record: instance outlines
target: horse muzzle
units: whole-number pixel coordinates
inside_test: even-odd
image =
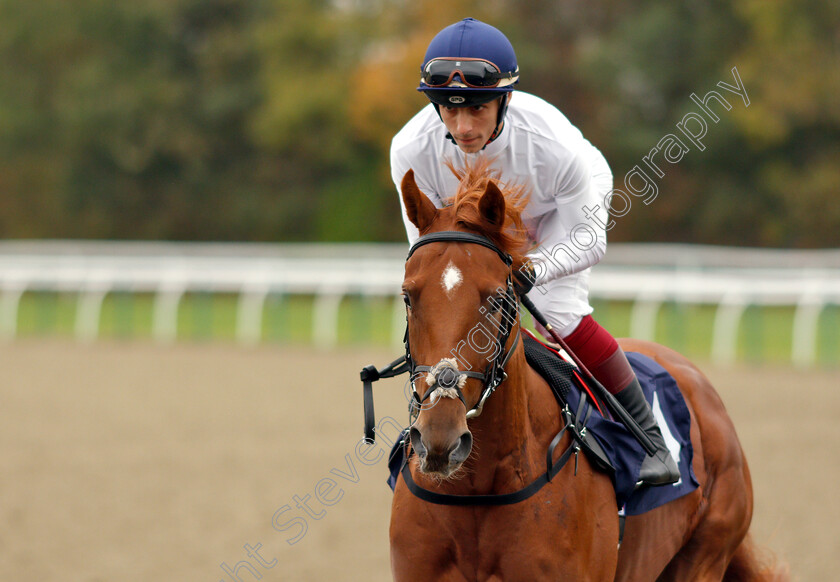
[[[452,438],[451,433],[455,431],[428,431],[425,435],[416,423],[408,432],[412,447],[419,459],[419,467],[421,472],[443,478],[447,478],[457,471],[469,456],[472,448],[473,438],[471,433],[467,430]],[[434,438],[431,433],[435,433]]]

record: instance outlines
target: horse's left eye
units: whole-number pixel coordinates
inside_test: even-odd
[[[404,302],[407,308],[411,309],[411,301],[408,293],[403,292],[405,293],[402,294]]]

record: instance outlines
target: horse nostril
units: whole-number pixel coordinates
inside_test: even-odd
[[[459,464],[464,462],[469,456],[472,446],[472,434],[468,431],[463,433],[450,450],[450,462],[458,463]]]
[[[426,456],[427,450],[425,446],[422,441],[422,437],[420,432],[416,427],[411,427],[409,431],[409,436],[411,444],[416,454],[421,458]]]

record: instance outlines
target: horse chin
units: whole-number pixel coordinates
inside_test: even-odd
[[[454,462],[433,457],[433,458],[424,457],[419,460],[419,469],[421,473],[437,481],[453,481],[459,479],[462,473],[463,462]]]

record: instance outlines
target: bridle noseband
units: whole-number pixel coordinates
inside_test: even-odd
[[[511,270],[508,274],[504,294],[500,301],[501,318],[496,339],[500,352],[488,365],[484,372],[460,371],[453,360],[443,360],[433,366],[416,364],[410,352],[408,323],[406,327],[404,341],[406,353],[405,359],[410,373],[412,389],[411,416],[416,416],[426,402],[436,390],[453,391],[467,409],[467,418],[471,419],[480,415],[486,400],[507,377],[504,368],[515,350],[520,336],[515,336],[513,344],[506,353],[502,353],[510,338],[514,324],[518,319],[518,304],[513,285],[513,275]],[[407,262],[417,249],[428,244],[442,242],[446,243],[455,242],[477,244],[495,251],[502,261],[510,268],[513,262],[511,255],[501,250],[489,238],[476,234],[454,231],[442,231],[421,236],[411,247],[406,258]],[[471,408],[467,405],[461,390],[466,377],[480,380],[484,386],[476,405]],[[421,397],[418,393],[414,382],[417,373],[433,374],[433,381]]]

